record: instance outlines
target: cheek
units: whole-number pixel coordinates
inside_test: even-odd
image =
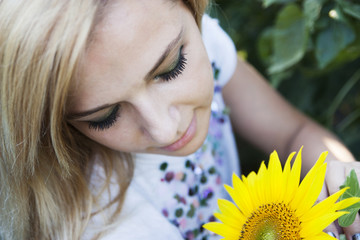
[[[198,37],[189,40],[191,43],[188,49],[188,70],[186,78],[187,80],[191,81],[192,85],[191,88],[192,94],[196,94],[197,96],[202,98],[207,104],[211,104],[213,94],[214,86],[213,71],[204,46],[199,35]]]
[[[206,90],[207,96],[208,94],[208,99],[210,102],[211,103],[213,97],[214,91],[214,84],[213,71],[211,66],[210,63],[207,66],[206,72],[203,74],[205,74],[204,79],[204,83]]]
[[[212,69],[209,60],[208,60],[206,55],[203,56],[193,68],[193,74],[194,84],[193,88],[198,96],[201,97],[204,102],[204,104],[211,104],[212,99],[214,90],[214,83]]]

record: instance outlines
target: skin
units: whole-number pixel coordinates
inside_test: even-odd
[[[200,32],[191,13],[181,1],[143,0],[122,0],[113,2],[104,18],[96,27],[92,41],[80,65],[78,81],[74,85],[71,93],[68,118],[69,122],[82,133],[95,141],[116,151],[163,154],[177,156],[187,155],[197,150],[201,145],[207,133],[208,128],[213,87],[212,72],[201,38]],[[238,134],[265,152],[269,153],[276,149],[284,161],[291,151],[298,151],[303,144],[303,173],[308,172],[322,151],[328,151],[328,172],[320,200],[337,191],[345,179],[345,175],[353,168],[360,174],[360,165],[342,143],[332,134],[315,123],[292,107],[268,85],[266,80],[244,61],[239,60],[234,75],[223,89],[224,100],[231,109],[231,118],[235,129]],[[109,127],[103,130],[89,128],[89,122],[105,118],[117,104],[121,104],[120,113],[116,115],[116,121]],[[159,76],[173,68],[182,50],[187,60],[184,71],[171,81],[163,81]],[[355,226],[359,226],[359,216],[350,228],[340,229],[334,224],[324,230],[334,232],[337,236],[344,231],[349,238],[360,230]],[[178,42],[171,46],[169,54],[159,66],[152,72],[153,67],[167,48],[179,36]],[[79,117],[82,113],[104,105],[109,106],[88,116]],[[188,135],[190,129],[191,137],[185,141],[183,137]]]
[[[161,0],[147,1],[122,0],[113,2],[102,22],[96,27],[93,40],[82,62],[79,73],[79,80],[75,85],[71,94],[69,114],[70,123],[87,136],[99,143],[117,151],[136,153],[154,153],[178,156],[190,154],[200,147],[207,134],[213,90],[212,70],[202,41],[200,32],[191,13],[181,1],[175,3]],[[121,105],[116,121],[111,127],[101,130],[89,128],[88,121],[102,119],[108,115],[116,104]],[[169,81],[162,80],[160,75],[173,68],[178,59],[180,50],[184,53],[186,60],[185,70],[175,78]],[[74,116],[103,105],[110,106],[85,117],[74,118]],[[155,70],[151,71],[165,51],[170,45],[169,54]],[[190,131],[190,139],[179,140]],[[177,142],[173,147],[163,148]]]

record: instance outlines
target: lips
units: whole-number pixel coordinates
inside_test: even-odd
[[[191,141],[194,137],[196,133],[196,121],[195,114],[189,126],[186,131],[180,139],[173,143],[167,146],[162,148],[163,150],[170,151],[176,151],[182,148]]]

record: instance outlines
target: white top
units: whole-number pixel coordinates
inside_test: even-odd
[[[200,149],[193,154],[185,157],[172,157],[163,155],[147,154],[134,154],[135,168],[133,180],[128,189],[122,211],[119,218],[102,239],[106,240],[123,239],[142,240],[146,239],[153,240],[179,240],[183,239],[210,240],[220,239],[221,238],[203,229],[202,224],[214,220],[213,214],[217,209],[217,198],[228,198],[223,186],[224,183],[231,185],[231,178],[233,171],[239,175],[240,170],[236,147],[230,122],[228,112],[222,99],[221,90],[233,74],[235,69],[237,60],[235,47],[231,39],[220,27],[217,21],[205,15],[202,24],[203,38],[208,55],[213,67],[215,84],[213,101],[211,107],[212,111],[208,136]],[[91,239],[97,231],[103,227],[105,213],[94,215],[82,239]],[[101,181],[101,167],[97,167],[96,176],[92,178],[92,182]],[[110,195],[116,193],[118,188],[114,183],[110,190]],[[103,200],[105,205],[111,197],[107,195]]]

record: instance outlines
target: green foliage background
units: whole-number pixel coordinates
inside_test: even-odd
[[[349,148],[358,160],[360,159],[360,47],[360,2],[355,0],[215,0],[211,8],[210,14],[220,20],[220,24],[229,34],[234,41],[241,54],[262,73],[279,92],[294,105],[306,114],[336,134]],[[260,161],[267,159],[265,155],[250,146],[239,138],[239,148],[244,173],[257,169]]]

